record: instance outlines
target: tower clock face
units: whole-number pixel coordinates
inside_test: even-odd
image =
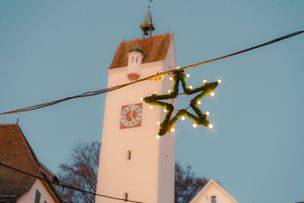
[[[121,129],[126,128],[139,127],[141,126],[142,118],[142,103],[138,103],[140,104],[136,104],[126,105],[121,107],[121,112],[120,127]]]

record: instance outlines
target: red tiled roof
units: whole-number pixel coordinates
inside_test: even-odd
[[[140,39],[133,39],[135,40],[125,41],[121,42],[117,49],[109,69],[112,69],[127,66],[127,58],[129,50],[134,47],[137,43],[138,45],[143,51],[144,56],[143,63],[153,62],[162,60],[166,57],[170,43],[173,38],[173,33],[166,33],[168,34],[158,35],[154,36]]]
[[[44,178],[43,174],[46,175],[48,179],[53,180],[57,178],[44,166],[39,162],[33,151],[27,141],[18,124],[7,124],[5,125],[0,125],[0,162],[13,167]],[[15,196],[16,198],[20,197],[24,193],[30,190],[30,189],[36,180],[37,179],[17,172],[7,168],[0,166],[0,194],[3,195]],[[50,184],[50,188],[54,193],[60,201],[59,197]]]

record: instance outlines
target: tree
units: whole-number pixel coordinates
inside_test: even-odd
[[[192,172],[191,166],[186,166],[186,170],[178,161],[175,165],[175,203],[186,203],[190,202],[203,186],[207,184],[208,180],[204,178],[200,177],[197,177],[194,172]]]
[[[59,167],[61,171],[59,175],[59,178],[62,183],[86,190],[92,192],[96,192],[97,177],[98,171],[99,154],[100,148],[100,143],[96,141],[91,143],[81,143],[74,148],[70,159],[68,163],[62,164]],[[178,161],[175,165],[175,203],[186,203],[190,201],[197,193],[207,182],[207,179],[201,177],[197,177],[192,170],[190,166],[183,167]],[[70,203],[94,203],[96,198],[92,195],[66,188],[59,187],[58,189],[64,201]]]
[[[100,149],[100,142],[95,141],[91,143],[80,143],[73,149],[71,157],[68,162],[60,165],[59,167],[61,171],[59,175],[59,178],[62,183],[76,187],[88,191],[96,193],[97,176],[98,172],[99,153]],[[58,188],[64,201],[70,203],[95,203],[95,196],[90,194],[84,193],[70,189],[66,188]]]

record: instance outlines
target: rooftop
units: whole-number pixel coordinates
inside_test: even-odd
[[[117,49],[109,69],[113,69],[122,67],[127,66],[128,54],[130,49],[131,49],[137,44],[143,51],[144,58],[142,63],[146,63],[164,60],[167,54],[170,43],[173,38],[173,33],[166,33],[168,34],[158,35],[152,36],[152,37],[136,39],[121,42]]]

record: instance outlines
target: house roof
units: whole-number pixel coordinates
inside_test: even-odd
[[[0,125],[0,162],[7,165],[43,178],[54,181],[58,180],[55,175],[42,164],[37,158],[25,137],[21,129],[18,124],[6,124],[4,125]],[[19,197],[30,189],[36,180],[37,179],[17,172],[7,168],[0,166],[0,194],[5,195]],[[59,197],[54,189],[52,185],[48,184],[51,190],[60,202],[61,201]]]
[[[144,60],[143,58],[143,63],[155,62],[156,61],[164,60],[167,54],[170,43],[173,38],[173,33],[169,33],[161,35],[157,35],[150,37],[125,41],[121,42],[117,49],[110,66],[109,69],[113,69],[121,67],[127,66],[128,54],[130,49],[132,49],[136,44],[143,50]]]
[[[199,198],[199,196],[203,193],[212,185],[214,185],[222,191],[231,199],[236,202],[238,202],[232,195],[225,190],[213,179],[209,180],[207,184],[201,189],[191,201],[191,203],[195,202],[195,200]]]

